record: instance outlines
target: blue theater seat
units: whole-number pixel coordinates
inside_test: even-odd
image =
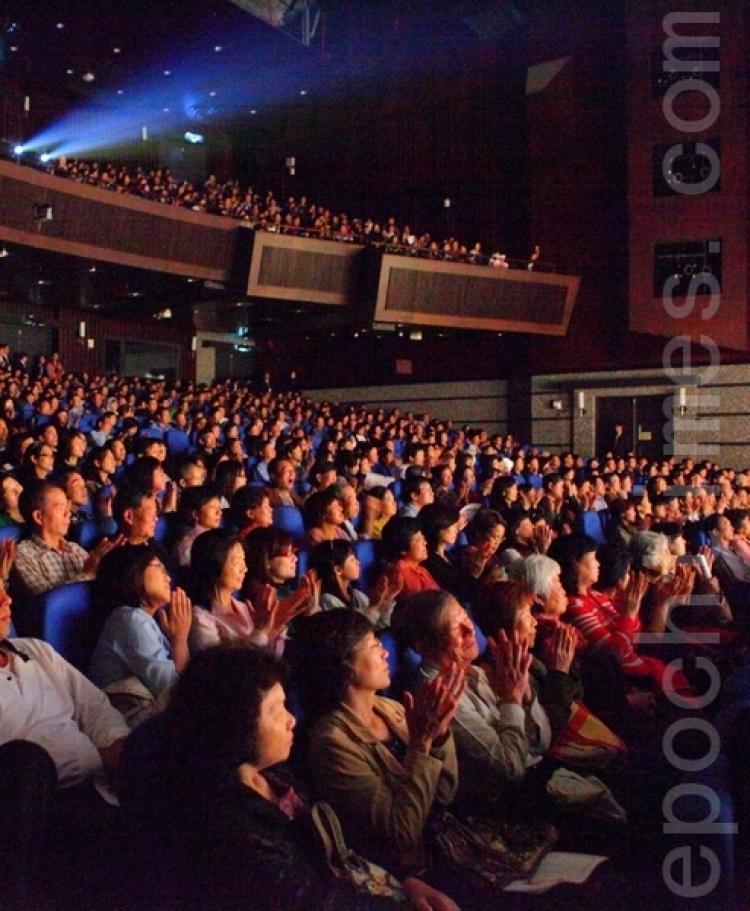
[[[84,673],[87,673],[91,655],[101,629],[102,619],[94,609],[91,582],[76,582],[57,587],[35,597],[28,604],[18,605],[14,610],[14,621],[18,636],[39,638],[48,643],[68,661]]]
[[[295,506],[280,505],[273,509],[273,526],[278,529],[287,532],[295,540],[299,540],[304,537],[305,531],[303,517],[301,511]]]

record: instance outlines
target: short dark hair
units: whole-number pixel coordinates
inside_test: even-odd
[[[328,509],[332,503],[340,498],[334,485],[322,491],[318,491],[311,494],[304,503],[304,513],[305,523],[307,528],[315,528],[320,526],[324,520]]]
[[[258,724],[263,698],[278,683],[284,685],[286,675],[284,665],[270,653],[241,644],[213,646],[200,652],[192,658],[180,676],[173,690],[164,717],[170,749],[183,772],[182,787],[204,797],[206,789],[213,793],[230,783],[238,767],[246,762],[253,764],[259,760]]]
[[[126,483],[135,487],[139,487],[151,490],[153,486],[153,473],[159,468],[161,463],[155,458],[151,456],[141,456],[134,461],[127,469],[125,475]]]
[[[137,509],[145,499],[153,497],[151,490],[143,487],[131,485],[124,485],[118,489],[114,499],[112,508],[113,516],[118,526],[122,529],[123,523],[124,512],[129,509]]]
[[[401,490],[401,498],[402,502],[407,504],[411,502],[412,498],[419,495],[421,488],[423,484],[429,484],[429,479],[420,474],[408,476],[404,479]]]
[[[385,557],[390,561],[395,562],[408,552],[413,537],[421,531],[419,519],[403,516],[393,516],[382,529],[382,544]]]
[[[198,486],[185,488],[182,492],[180,500],[180,512],[183,517],[191,521],[193,520],[193,514],[197,512],[205,505],[214,499],[220,500],[221,496],[219,491],[213,484],[206,484]]]
[[[599,547],[597,551],[597,558],[600,564],[600,570],[599,579],[597,584],[599,588],[607,589],[612,588],[628,573],[633,559],[628,549],[620,544],[606,544]]]
[[[77,475],[83,477],[81,469],[76,466],[63,465],[54,470],[49,477],[50,479],[64,488],[66,485],[69,478],[73,475]]]
[[[441,618],[446,607],[453,596],[445,590],[430,590],[411,593],[399,599],[392,615],[391,623],[392,630],[401,643],[417,650],[420,644],[437,650],[442,645],[444,636]]]
[[[102,559],[97,570],[96,581],[96,590],[101,606],[107,613],[122,605],[137,607],[144,601],[145,595],[143,579],[146,570],[155,558],[161,560],[159,552],[149,544],[126,544],[109,551]]]
[[[295,678],[303,684],[300,688],[300,696],[307,716],[312,719],[333,710],[343,699],[352,678],[355,648],[374,628],[368,619],[356,610],[331,610],[296,620],[294,644],[291,657]]]
[[[747,509],[730,509],[725,514],[731,523],[734,530],[739,531],[743,522],[749,513]]]
[[[501,526],[506,529],[506,524],[499,512],[493,509],[485,508],[480,508],[475,514],[467,528],[467,537],[472,544],[485,540],[490,536],[495,529]]]
[[[557,472],[551,472],[543,475],[543,489],[546,490],[553,485],[557,483],[562,480],[561,475]]]
[[[50,480],[33,480],[25,484],[19,498],[19,510],[27,525],[31,527],[36,527],[37,523],[33,520],[33,512],[43,507],[46,496],[49,491],[53,489],[57,489],[65,493],[64,489],[60,484]]]
[[[578,594],[578,572],[576,566],[586,554],[597,550],[597,542],[591,537],[584,534],[572,534],[557,538],[552,544],[547,555],[558,562],[561,568],[560,577],[562,585],[569,596]]]
[[[264,499],[270,499],[269,488],[245,485],[234,492],[230,502],[230,520],[235,527],[241,530],[247,523],[246,512],[251,509],[257,509],[262,503]]]
[[[486,636],[496,637],[501,629],[509,636],[513,633],[517,614],[520,607],[526,599],[531,603],[535,600],[533,591],[526,583],[516,580],[496,582],[482,590],[475,606],[474,618],[478,626]]]
[[[505,503],[505,496],[512,487],[517,486],[517,481],[515,477],[510,475],[504,475],[495,479],[492,486],[490,494],[490,503],[494,509],[498,505],[503,506]]]

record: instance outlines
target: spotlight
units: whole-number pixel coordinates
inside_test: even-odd
[[[215,45],[214,47],[214,51],[217,52],[217,53],[222,51],[222,46],[220,45]]]
[[[42,153],[40,156],[40,160],[42,163],[46,163],[50,161],[52,156],[48,153]]]
[[[25,150],[23,145],[17,145],[13,147],[13,151],[14,155],[19,156],[23,154]]]
[[[94,73],[89,70],[85,73],[81,77],[84,82],[89,83],[93,82],[96,78]]]
[[[171,70],[167,69],[166,68],[163,72],[163,75],[166,76],[170,76],[171,74]]]
[[[204,141],[204,137],[202,134],[194,133],[189,131],[184,133],[184,139],[189,142],[193,144],[202,144]]]

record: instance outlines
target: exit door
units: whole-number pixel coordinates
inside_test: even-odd
[[[653,460],[659,460],[667,457],[665,431],[667,420],[664,413],[664,402],[670,395],[658,395],[623,397],[598,397],[596,401],[596,452],[600,457],[615,447],[615,426],[619,424],[623,425],[623,440],[619,448],[625,452],[634,451],[640,456]]]

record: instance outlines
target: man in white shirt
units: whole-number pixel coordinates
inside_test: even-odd
[[[0,588],[0,807],[0,832],[5,852],[4,866],[9,875],[0,888],[0,904],[9,899],[8,907],[22,909],[35,907],[30,888],[32,878],[37,879],[41,848],[50,833],[68,848],[77,847],[78,831],[65,827],[65,800],[58,806],[57,795],[70,790],[75,806],[88,802],[97,814],[97,801],[106,810],[105,805],[90,788],[95,776],[113,777],[128,727],[121,715],[111,706],[106,695],[44,642],[34,639],[9,639],[11,598]],[[96,838],[96,828],[87,821],[87,831]],[[62,825],[56,815],[63,809]]]

